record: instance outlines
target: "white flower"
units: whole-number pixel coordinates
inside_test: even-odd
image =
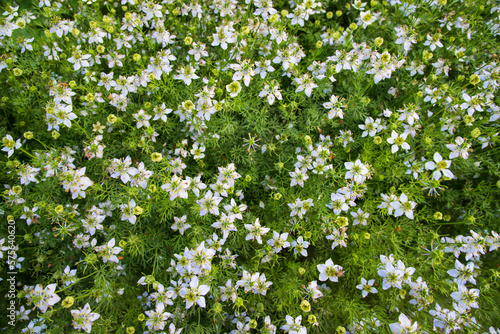
[[[395,131],[393,130],[390,138],[387,139],[387,143],[392,144],[392,152],[393,154],[397,152],[399,150],[399,146],[400,146],[407,151],[411,148],[410,147],[409,144],[405,141],[407,137],[408,133],[403,133],[400,135]]]
[[[442,156],[437,152],[435,152],[434,157],[434,161],[429,161],[425,163],[425,169],[428,170],[435,170],[433,173],[433,179],[438,180],[440,179],[442,175],[449,178],[454,178],[454,176],[452,172],[448,169],[451,165],[451,160],[443,160]]]
[[[452,151],[449,155],[449,158],[452,159],[459,157],[459,156],[463,158],[463,159],[467,159],[469,155],[471,144],[466,142],[462,137],[458,136],[455,140],[455,144],[447,144],[446,147]]]
[[[178,197],[181,198],[187,199],[188,197],[188,193],[187,191],[190,185],[190,181],[188,179],[184,180],[180,177],[174,174],[170,180],[171,181],[161,186],[161,189],[169,192],[169,197],[171,201],[172,201]]]
[[[354,218],[352,226],[359,224],[366,226],[367,225],[367,221],[369,217],[369,213],[365,213],[361,208],[358,208],[357,212],[351,212],[352,217]]]
[[[134,213],[134,209],[136,206],[134,199],[130,200],[128,204],[124,204],[120,205],[120,208],[122,212],[122,215],[121,220],[128,220],[131,224],[135,224],[136,220],[136,217]]]
[[[290,247],[290,242],[286,241],[288,237],[288,233],[284,233],[280,235],[277,231],[273,231],[273,238],[268,240],[268,244],[273,247],[273,252],[276,253],[281,252],[282,248],[286,248]]]
[[[362,290],[362,295],[364,299],[368,294],[368,293],[372,293],[374,294],[378,292],[376,288],[373,287],[373,285],[375,281],[376,280],[372,279],[368,281],[367,282],[365,278],[361,278],[361,284],[357,285],[356,288],[360,290]]]
[[[181,80],[183,80],[185,84],[189,86],[191,82],[192,79],[197,79],[200,77],[195,74],[195,69],[190,66],[183,66],[179,71],[178,69],[178,74],[174,76],[174,79]]]
[[[304,181],[306,181],[309,177],[306,172],[307,172],[307,168],[302,168],[300,169],[296,167],[294,172],[288,172],[291,177],[291,181],[290,186],[292,187],[298,184],[302,187],[304,187]]]
[[[203,296],[209,293],[210,287],[206,285],[199,285],[199,281],[197,276],[192,277],[188,287],[184,287],[180,290],[179,295],[186,300],[186,309],[190,308],[196,303],[203,308],[205,307],[205,299]]]
[[[400,197],[399,196],[399,201],[394,201],[390,203],[391,207],[395,209],[394,216],[397,217],[402,216],[404,213],[409,219],[414,219],[413,212],[414,207],[415,209],[416,203],[417,202],[409,201],[407,195],[403,193],[402,193]]]
[[[344,196],[336,193],[332,193],[331,196],[331,202],[325,206],[329,207],[327,208],[333,209],[335,214],[338,215],[343,211],[347,212],[349,210],[349,206],[348,205],[345,201],[346,200]]]
[[[177,231],[177,229],[182,236],[186,230],[192,226],[190,224],[186,224],[186,220],[187,216],[185,215],[180,218],[176,217],[174,217],[175,223],[171,226],[172,230]]]
[[[259,218],[257,218],[254,222],[253,224],[244,224],[245,228],[251,232],[247,235],[245,240],[255,240],[260,244],[262,244],[262,241],[261,236],[262,236],[268,233],[270,229],[262,226],[260,225]]]
[[[379,119],[374,120],[372,117],[369,117],[365,119],[365,124],[358,125],[358,126],[362,131],[363,129],[362,137],[366,137],[368,135],[371,137],[373,137],[379,132],[383,129],[382,125],[380,124],[381,120]]]
[[[240,206],[237,205],[235,200],[232,198],[229,205],[225,205],[224,208],[228,214],[229,217],[232,217],[233,221],[235,219],[243,220],[242,213],[247,209],[247,205],[243,204],[239,205]]]
[[[102,256],[104,264],[105,263],[109,261],[117,263],[120,261],[116,255],[120,253],[123,249],[120,247],[114,247],[115,245],[115,238],[110,239],[108,243],[102,246],[98,246],[94,249]],[[92,241],[95,242],[95,239]]]
[[[412,324],[412,323],[407,317],[406,315],[402,314],[400,314],[398,323],[393,323],[389,325],[392,332],[396,334],[412,333],[417,331],[418,327],[417,321]]]
[[[259,93],[259,97],[267,97],[268,102],[271,106],[275,101],[275,99],[282,100],[282,96],[280,91],[279,88],[279,84],[277,83],[272,83],[271,86],[268,84],[266,84],[262,91]]]
[[[333,260],[329,259],[324,263],[326,264],[321,264],[317,265],[317,268],[320,273],[319,280],[322,281],[330,280],[334,282],[338,282],[338,277],[341,277],[343,274],[343,269],[342,267],[338,265],[334,265]]]
[[[13,154],[15,149],[19,149],[22,145],[19,138],[16,142],[10,135],[6,135],[3,139],[3,143],[4,147],[1,150],[7,152],[9,158]]]
[[[202,143],[201,145],[196,142],[193,145],[192,150],[191,148],[190,152],[193,156],[194,159],[197,160],[203,159],[205,156],[206,155],[202,152],[205,152],[205,147]]]
[[[357,184],[361,184],[366,180],[366,176],[369,174],[369,170],[366,165],[362,163],[360,159],[357,159],[354,163],[352,162],[345,162],[344,165],[345,167],[348,171],[345,176],[345,179],[353,179]]]
[[[236,97],[239,93],[241,90],[241,84],[238,82],[240,81],[233,81],[233,82],[227,85],[226,84],[226,89],[230,94],[231,97]]]
[[[284,333],[295,334],[307,334],[307,330],[306,327],[302,326],[301,325],[302,316],[298,316],[295,320],[291,316],[287,315],[286,318],[287,323],[280,328],[286,332]]]
[[[307,249],[309,246],[310,245],[309,242],[305,241],[302,236],[299,236],[297,240],[296,241],[292,241],[291,245],[294,249],[294,253],[296,254],[300,254],[303,256],[307,257],[308,253],[307,254]]]
[[[427,34],[426,39],[427,39],[424,43],[424,45],[429,46],[432,52],[433,51],[437,48],[435,47],[443,47],[443,45],[440,41],[439,38],[439,34],[434,34],[436,35],[432,36],[429,34]]]
[[[26,298],[27,298],[29,302],[33,302],[34,306],[39,308],[42,313],[46,312],[48,307],[54,305],[61,300],[60,298],[55,292],[57,285],[55,284],[50,284],[44,289],[42,285],[38,284],[26,294]]]
[[[149,317],[147,321],[146,320],[146,325],[149,329],[158,330],[162,330],[164,329],[166,320],[172,315],[168,312],[164,312],[164,304],[162,303],[157,303],[155,311],[149,310],[151,311],[146,311],[145,314]]]
[[[92,323],[100,317],[100,315],[92,312],[88,303],[80,310],[72,310],[70,311],[73,317],[73,325],[76,330],[83,329],[86,333],[90,333],[91,329]]]
[[[203,198],[202,198],[195,202],[200,205],[200,216],[204,216],[205,215],[209,212],[215,215],[219,215],[218,205],[222,199],[222,198],[216,195],[217,194],[213,195],[211,190],[208,190]]]
[[[452,269],[447,272],[449,275],[455,278],[455,282],[459,285],[464,285],[468,282],[467,281],[473,284],[476,284],[474,269],[474,263],[472,262],[467,263],[467,265],[463,265],[460,261],[456,260],[455,265],[455,269]]]
[[[323,103],[324,108],[329,109],[328,116],[329,119],[332,119],[336,117],[343,119],[343,109],[347,107],[347,106],[344,102],[344,98],[340,98],[334,95],[332,95],[329,102],[327,102]]]
[[[358,25],[362,25],[362,26],[365,30],[367,26],[371,24],[377,20],[377,16],[376,15],[371,13],[369,9],[368,11],[364,12],[362,11],[360,12],[360,16],[358,17],[357,22]]]
[[[318,87],[318,85],[314,83],[313,79],[307,73],[302,76],[294,79],[295,82],[298,86],[295,92],[297,93],[303,91],[309,97],[310,97],[313,89]]]
[[[402,285],[404,272],[394,267],[392,262],[387,262],[383,268],[377,271],[379,276],[384,278],[383,283],[383,289],[386,290],[390,288],[391,287],[396,287],[400,289],[402,288]]]
[[[469,310],[472,308],[479,308],[478,304],[477,299],[480,293],[479,289],[468,289],[463,285],[458,285],[458,291],[452,293],[451,296],[454,300],[458,302],[460,307],[464,309]]]

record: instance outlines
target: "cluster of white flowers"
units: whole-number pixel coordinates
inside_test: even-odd
[[[60,176],[64,190],[71,193],[73,200],[79,197],[86,198],[85,191],[86,189],[94,184],[89,178],[85,176],[86,167],[83,167],[76,170],[72,169],[68,169],[64,171]]]
[[[388,238],[376,212],[387,213],[400,222],[421,223],[430,207],[419,193],[422,188],[435,195],[447,188],[440,182],[479,178],[492,188],[498,173],[481,174],[480,170],[496,166],[475,152],[482,150],[494,158],[498,138],[500,67],[489,46],[469,48],[474,40],[500,35],[500,7],[487,2],[475,11],[454,10],[458,5],[436,0],[417,3],[393,0],[383,4],[348,1],[335,13],[326,11],[326,3],[315,0],[274,1],[270,0],[158,1],[153,0],[83,1],[66,6],[64,1],[39,0],[35,15],[21,6],[6,5],[0,21],[0,73],[8,79],[2,105],[10,134],[2,132],[7,172],[16,179],[14,185],[5,185],[5,211],[26,221],[24,241],[52,247],[54,238],[72,237],[68,245],[87,256],[64,255],[75,262],[55,264],[58,275],[54,276],[65,292],[75,291],[72,285],[84,279],[80,263],[95,265],[99,274],[108,269],[95,302],[124,292],[112,275],[125,275],[121,259],[126,253],[147,259],[151,249],[138,233],[156,218],[166,227],[154,235],[174,241],[166,249],[154,253],[154,275],[170,260],[166,275],[175,279],[164,285],[148,274],[137,281],[149,290],[139,297],[146,333],[160,332],[179,333],[178,327],[195,307],[208,308],[233,326],[232,334],[257,331],[257,320],[265,323],[262,332],[276,333],[277,327],[261,309],[256,319],[254,301],[267,295],[273,285],[265,268],[305,257],[330,244],[334,254],[306,265],[318,268],[322,288],[315,280],[301,287],[302,310],[307,313],[319,297],[344,275],[342,259],[347,246],[366,244],[370,234]],[[449,273],[446,288],[451,289],[448,309],[437,304],[424,316],[433,318],[434,331],[449,333],[479,327],[473,315],[480,306],[479,269],[483,255],[500,247],[500,234],[485,230],[468,236],[444,237],[431,255],[433,270]],[[401,307],[407,290],[409,303],[421,312],[433,303],[434,282],[412,277],[416,270],[391,256],[380,255],[376,280],[356,276],[359,302],[394,292],[399,318],[394,324],[382,321],[393,333],[414,333],[423,325],[417,312]],[[24,286],[27,302],[44,313],[59,301],[55,284]],[[19,128],[43,119],[60,149],[48,148],[45,136],[34,130],[19,140],[10,120],[12,114]],[[71,310],[74,329],[90,333],[94,322],[101,318],[84,300],[85,307]],[[286,334],[307,334],[301,315],[282,313],[278,324]],[[353,319],[348,332],[380,331],[381,320],[363,311],[363,318]],[[17,316],[30,322],[23,332],[50,331],[48,317],[36,319],[22,305]],[[53,196],[50,177],[56,175],[70,196]],[[260,160],[276,155],[276,171],[261,179],[267,163]],[[240,137],[242,129],[249,134],[241,143],[227,150],[225,141]],[[29,106],[41,105],[43,110],[20,111],[18,92]],[[266,123],[281,124],[284,131],[267,135]],[[42,40],[32,35],[31,21],[46,34]],[[34,268],[48,273],[44,253]],[[13,255],[11,261],[18,270],[24,257]],[[246,314],[240,287],[251,301]],[[394,166],[394,182],[381,182]],[[269,202],[264,199],[254,184],[271,194]],[[8,249],[3,237],[0,241],[0,259]],[[454,267],[441,256],[454,252]],[[352,90],[347,90],[341,81],[352,77]],[[46,185],[48,196],[32,195]],[[113,320],[103,315],[101,321],[109,329]],[[241,181],[233,160],[247,176]],[[319,326],[315,316],[308,317],[309,326]],[[16,113],[35,117],[20,122]],[[343,263],[351,277],[356,267]],[[222,307],[239,309],[229,316]],[[107,6],[106,13],[93,13],[101,6]],[[293,152],[297,140],[306,143]],[[250,189],[247,204],[242,190]],[[441,220],[443,215],[437,211],[433,220]],[[306,277],[306,269],[299,268],[300,277]],[[432,19],[421,22],[423,12]],[[131,131],[131,140],[120,140]],[[62,201],[54,206],[50,197]],[[375,173],[378,183],[369,180]]]
[[[306,214],[309,209],[314,206],[313,201],[312,199],[303,200],[303,201],[299,199],[298,197],[294,203],[288,203],[288,207],[289,206],[291,210],[290,217],[293,217],[297,215],[300,219],[303,219],[305,214]]]
[[[253,274],[243,270],[242,279],[236,282],[235,288],[243,287],[245,293],[251,292],[257,294],[266,295],[269,288],[273,283],[266,280],[265,274],[261,274],[257,272],[253,273]]]
[[[59,125],[63,124],[68,127],[71,127],[71,121],[77,118],[77,116],[73,111],[72,96],[76,95],[67,84],[59,84],[55,81],[53,81],[52,86],[49,91],[49,95],[53,96],[53,100],[48,102],[45,108],[46,112],[46,121],[48,125],[48,131],[53,130],[59,131]]]
[[[126,184],[129,182],[131,186],[142,187],[144,190],[147,186],[147,181],[153,174],[153,172],[146,169],[144,163],[140,162],[137,167],[131,167],[132,161],[129,155],[125,158],[119,159],[114,158],[111,163],[107,170],[112,178],[120,178],[122,182]]]
[[[28,304],[32,304],[31,303],[43,313],[45,313],[49,307],[51,307],[60,301],[60,297],[55,293],[57,286],[56,284],[48,284],[45,288],[40,284],[34,286],[25,286],[24,290],[26,293],[25,297],[28,301]]]
[[[416,202],[410,201],[409,200],[406,194],[402,193],[399,197],[394,194],[387,195],[385,194],[381,194],[383,201],[378,207],[379,208],[387,209],[388,215],[394,215],[394,217],[399,217],[403,215],[410,219],[414,219],[413,209],[416,207]]]

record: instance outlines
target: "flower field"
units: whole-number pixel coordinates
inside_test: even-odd
[[[0,208],[0,332],[5,333],[296,333],[500,333],[500,153],[498,149],[500,117],[500,3],[490,0],[389,0],[385,1],[303,0],[13,0],[0,3],[0,180],[3,187]]]

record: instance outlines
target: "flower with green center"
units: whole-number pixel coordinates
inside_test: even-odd
[[[322,281],[330,280],[333,282],[338,282],[338,278],[342,276],[343,276],[343,269],[340,265],[335,265],[331,259],[329,259],[324,263],[326,264],[321,264],[317,265],[317,268],[320,273],[319,280]]]
[[[392,144],[392,152],[393,154],[397,152],[398,151],[400,146],[405,150],[407,151],[410,149],[410,145],[405,141],[408,135],[408,133],[404,133],[400,135],[395,131],[393,130],[390,138],[387,139],[387,143]]]
[[[226,89],[230,94],[231,97],[236,97],[239,93],[241,90],[241,85],[238,81],[234,81],[228,85],[226,85]]]
[[[9,158],[13,154],[15,149],[19,149],[22,145],[19,138],[16,142],[10,135],[6,135],[3,139],[3,142],[4,148],[1,150],[7,152]]]
[[[454,178],[454,174],[448,169],[451,165],[451,160],[443,160],[442,156],[437,152],[434,155],[434,161],[430,161],[426,162],[425,167],[426,170],[434,170],[433,175],[433,179],[436,180],[442,179],[441,178],[443,174],[446,177],[451,179]]]
[[[90,305],[87,303],[82,310],[70,310],[73,317],[73,325],[76,330],[83,329],[85,332],[90,333],[92,325],[92,323],[100,317],[100,315],[96,313],[91,313]]]
[[[364,278],[361,278],[361,284],[357,285],[356,288],[362,291],[362,295],[364,299],[368,294],[369,293],[374,293],[374,294],[378,292],[377,289],[374,288],[373,285],[375,281],[374,279],[368,281]]]

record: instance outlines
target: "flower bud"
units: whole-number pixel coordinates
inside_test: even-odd
[[[315,315],[309,315],[308,320],[308,322],[312,325],[318,325],[317,319]]]
[[[476,85],[481,82],[481,81],[480,77],[476,74],[472,74],[469,80],[469,81],[472,85]]]
[[[336,330],[336,333],[339,334],[344,334],[346,333],[346,329],[342,326],[338,326]]]
[[[301,309],[305,312],[310,312],[311,308],[311,307],[310,303],[306,300],[303,300],[300,305]]]
[[[139,206],[137,206],[133,209],[134,215],[139,215],[143,213],[143,209]]]
[[[442,220],[443,218],[443,214],[440,212],[438,211],[433,214],[433,218],[437,220]]]
[[[64,308],[68,308],[71,307],[74,303],[74,298],[70,296],[68,296],[62,301],[62,305]]]
[[[107,121],[110,123],[115,123],[117,121],[117,117],[113,114],[111,114],[107,117]]]
[[[471,135],[472,138],[478,138],[481,134],[481,132],[479,128],[474,128],[476,129],[472,130]]]
[[[379,47],[383,44],[384,40],[382,37],[377,37],[374,42],[376,43],[374,44],[378,47]]]

